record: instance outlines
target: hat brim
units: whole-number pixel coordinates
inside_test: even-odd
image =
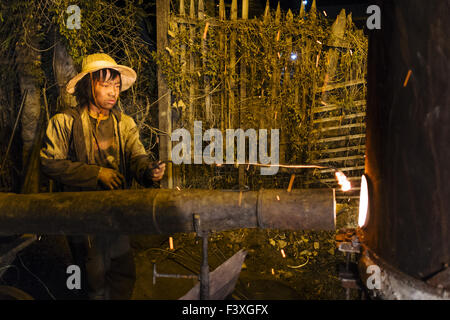
[[[136,72],[132,69],[126,66],[120,65],[103,65],[103,66],[90,69],[85,71],[78,74],[67,83],[66,87],[66,91],[71,94],[74,94],[76,84],[86,75],[92,72],[95,72],[102,69],[108,68],[113,69],[119,72],[121,76],[121,83],[122,81],[121,91],[124,91],[130,88],[136,80],[137,76]]]

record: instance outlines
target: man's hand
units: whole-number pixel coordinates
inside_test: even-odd
[[[98,176],[98,181],[100,181],[103,185],[112,190],[114,189],[118,189],[121,185],[125,183],[125,179],[123,175],[119,172],[115,170],[107,168],[101,167]]]
[[[152,181],[156,182],[161,180],[163,178],[165,170],[166,165],[164,162],[160,161],[159,161],[152,167],[151,172],[151,177]]]

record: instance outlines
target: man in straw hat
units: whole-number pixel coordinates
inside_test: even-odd
[[[165,164],[160,162],[154,163],[149,160],[144,147],[139,138],[139,132],[133,119],[115,108],[120,92],[130,88],[136,79],[136,72],[128,67],[118,64],[107,54],[93,54],[83,58],[82,71],[67,83],[66,89],[70,94],[74,94],[78,104],[76,108],[70,108],[57,114],[50,119],[40,153],[42,173],[61,184],[63,191],[86,191],[124,189],[130,187],[133,178],[140,184],[146,187],[156,187],[164,175]],[[86,288],[90,299],[130,299],[135,281],[135,267],[128,236],[119,235],[88,235],[86,236],[69,236],[68,240],[75,262],[80,266],[82,273],[82,285]]]

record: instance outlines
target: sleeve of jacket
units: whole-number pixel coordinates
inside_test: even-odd
[[[133,177],[135,178],[138,183],[145,187],[159,187],[159,182],[155,182],[151,180],[151,171],[150,169],[154,162],[150,161],[147,154],[145,148],[140,140],[139,131],[135,122],[132,118],[128,116],[123,114],[125,125],[126,130],[124,130],[125,149],[126,155],[129,160],[130,166],[129,168]]]
[[[48,177],[60,182],[65,185],[87,188],[95,188],[98,183],[98,175],[100,167],[96,165],[91,165],[81,162],[71,161],[68,156],[71,130],[73,121],[72,117],[68,115],[60,113],[51,118],[49,122],[40,152],[40,156],[42,172]]]

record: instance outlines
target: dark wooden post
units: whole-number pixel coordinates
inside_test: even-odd
[[[162,160],[171,160],[171,139],[170,137],[172,129],[171,118],[171,101],[170,92],[165,78],[162,73],[159,67],[157,72],[158,86],[158,93],[159,129],[165,133],[159,136],[159,158]],[[168,29],[168,24],[170,4],[168,0],[157,0],[156,3],[157,25],[157,50],[159,54],[164,54],[168,43],[167,37]],[[173,188],[172,175],[172,164],[168,162],[166,169],[166,173],[162,181],[161,186],[165,188]]]
[[[366,154],[366,170],[369,180],[369,219],[364,230],[364,240],[370,249],[392,266],[413,277],[424,280],[448,267],[450,260],[450,125],[450,87],[448,77],[450,73],[450,44],[448,37],[450,11],[448,1],[430,1],[425,4],[418,0],[386,0],[381,3],[381,29],[370,31],[369,46]]]

